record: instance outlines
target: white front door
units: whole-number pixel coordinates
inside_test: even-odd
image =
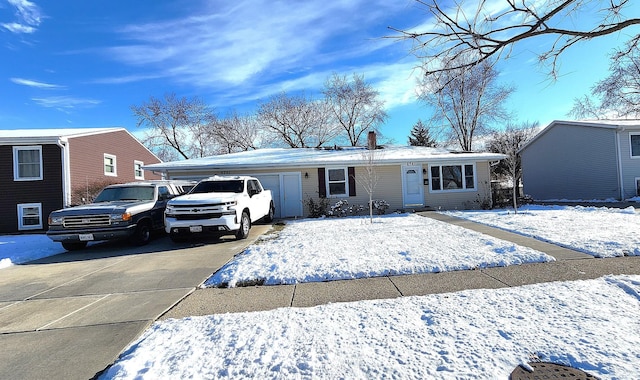
[[[422,166],[418,165],[403,165],[402,167],[403,203],[405,208],[424,206],[424,188],[423,181]]]

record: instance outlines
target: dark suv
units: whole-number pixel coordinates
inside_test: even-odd
[[[47,236],[54,241],[60,242],[66,250],[75,250],[84,248],[89,241],[96,241],[129,238],[134,244],[143,245],[149,242],[152,232],[156,230],[160,231],[164,229],[164,212],[168,200],[186,192],[194,183],[183,181],[149,181],[113,185],[107,186],[102,190],[91,204],[77,206],[54,211],[49,215]]]

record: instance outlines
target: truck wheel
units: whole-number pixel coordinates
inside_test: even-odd
[[[141,221],[138,225],[132,237],[133,244],[141,246],[149,243],[151,236],[151,224],[146,221]]]
[[[273,221],[275,213],[275,209],[273,201],[271,201],[269,208],[268,214],[263,218],[264,222],[269,223],[270,223]]]
[[[64,242],[60,243],[64,246],[62,247],[68,251],[73,251],[82,249],[86,247],[87,246],[87,242]]]
[[[250,227],[251,223],[248,213],[245,211],[243,211],[240,222],[240,227],[238,231],[236,233],[236,239],[239,240],[247,238],[249,234]]]

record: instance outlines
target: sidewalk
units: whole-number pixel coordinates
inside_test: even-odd
[[[512,287],[535,283],[592,279],[611,274],[640,274],[640,257],[627,257],[599,259],[586,254],[499,229],[433,212],[421,212],[422,216],[450,223],[544,252],[556,258],[555,262],[491,268],[476,270],[368,278],[362,279],[275,286],[259,286],[225,289],[209,288],[196,290],[166,313],[159,319],[178,318],[202,315],[269,310],[284,307],[310,307],[328,303],[391,298],[452,292],[468,289]]]

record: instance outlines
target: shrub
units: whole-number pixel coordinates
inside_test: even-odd
[[[328,204],[328,200],[325,198],[321,198],[316,202],[311,196],[303,202],[307,207],[309,211],[309,217],[314,218],[318,218],[327,215]]]
[[[372,209],[376,212],[377,215],[382,215],[386,213],[386,210],[391,206],[384,200],[373,200],[371,201],[372,205]]]

